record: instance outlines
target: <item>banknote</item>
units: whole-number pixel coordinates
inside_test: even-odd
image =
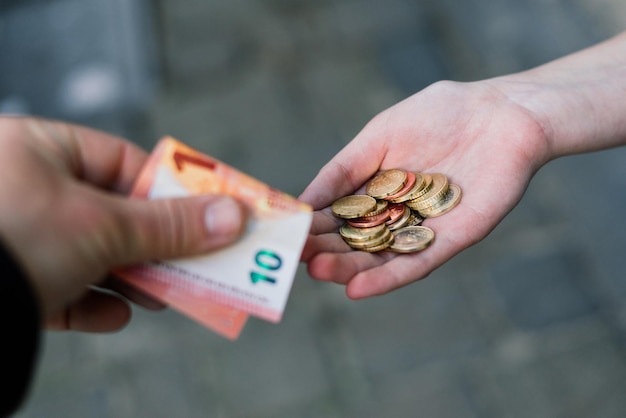
[[[249,314],[271,322],[277,322],[281,320],[312,219],[311,207],[218,160],[191,148],[171,137],[165,137],[158,143],[138,177],[132,192],[133,196],[150,199],[180,197],[201,194],[223,194],[233,196],[246,207],[250,217],[242,238],[232,246],[201,256],[172,260],[159,260],[115,272],[124,280],[227,338],[236,340],[245,324]]]

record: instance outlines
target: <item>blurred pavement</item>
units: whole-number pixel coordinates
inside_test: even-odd
[[[520,204],[487,239],[459,255],[425,280],[385,296],[358,302],[347,300],[341,286],[311,281],[303,267],[296,278],[282,323],[275,325],[251,318],[237,343],[229,342],[173,311],[151,313],[136,309],[133,324],[111,336],[47,333],[41,363],[27,404],[17,417],[109,417],[332,418],[336,417],[537,418],[621,418],[626,416],[626,257],[626,148],[556,160],[538,173]],[[298,195],[326,162],[376,114],[438,79],[474,80],[521,70],[588,46],[626,28],[626,5],[618,0],[531,0],[521,1],[453,0],[315,0],[203,0],[69,0],[9,2],[0,0],[0,109],[22,111],[76,121],[128,136],[149,150],[163,134],[173,136],[290,194]]]

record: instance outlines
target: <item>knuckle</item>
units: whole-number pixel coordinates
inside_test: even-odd
[[[188,252],[191,248],[193,239],[189,220],[190,216],[188,212],[180,201],[175,199],[161,199],[163,200],[152,201],[150,206],[151,216],[145,216],[140,224],[140,229],[137,233],[141,238],[142,243],[146,248],[150,248],[152,253],[165,257]]]

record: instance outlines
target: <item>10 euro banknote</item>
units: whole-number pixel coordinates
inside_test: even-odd
[[[249,314],[274,323],[281,320],[312,219],[311,207],[209,156],[199,152],[170,137],[165,137],[158,143],[138,177],[131,194],[136,197],[151,199],[181,197],[200,194],[223,194],[233,196],[245,206],[249,214],[249,220],[243,237],[233,245],[206,255],[183,259],[154,261],[115,272],[122,279],[227,338],[235,340],[243,329]]]

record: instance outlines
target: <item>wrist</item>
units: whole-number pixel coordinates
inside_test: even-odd
[[[503,93],[508,99],[527,110],[541,126],[545,132],[547,144],[547,161],[561,156],[598,150],[626,144],[626,102],[623,98],[626,91],[626,33],[590,48],[530,70],[488,80],[492,85]]]
[[[501,77],[490,81],[492,85],[505,95],[507,99],[523,109],[530,114],[543,131],[545,143],[544,155],[537,157],[545,163],[564,155],[585,151],[581,146],[589,135],[589,129],[597,123],[591,120],[593,112],[583,110],[589,106],[585,98],[563,86],[559,86],[534,80],[522,74],[514,74],[509,76]]]

